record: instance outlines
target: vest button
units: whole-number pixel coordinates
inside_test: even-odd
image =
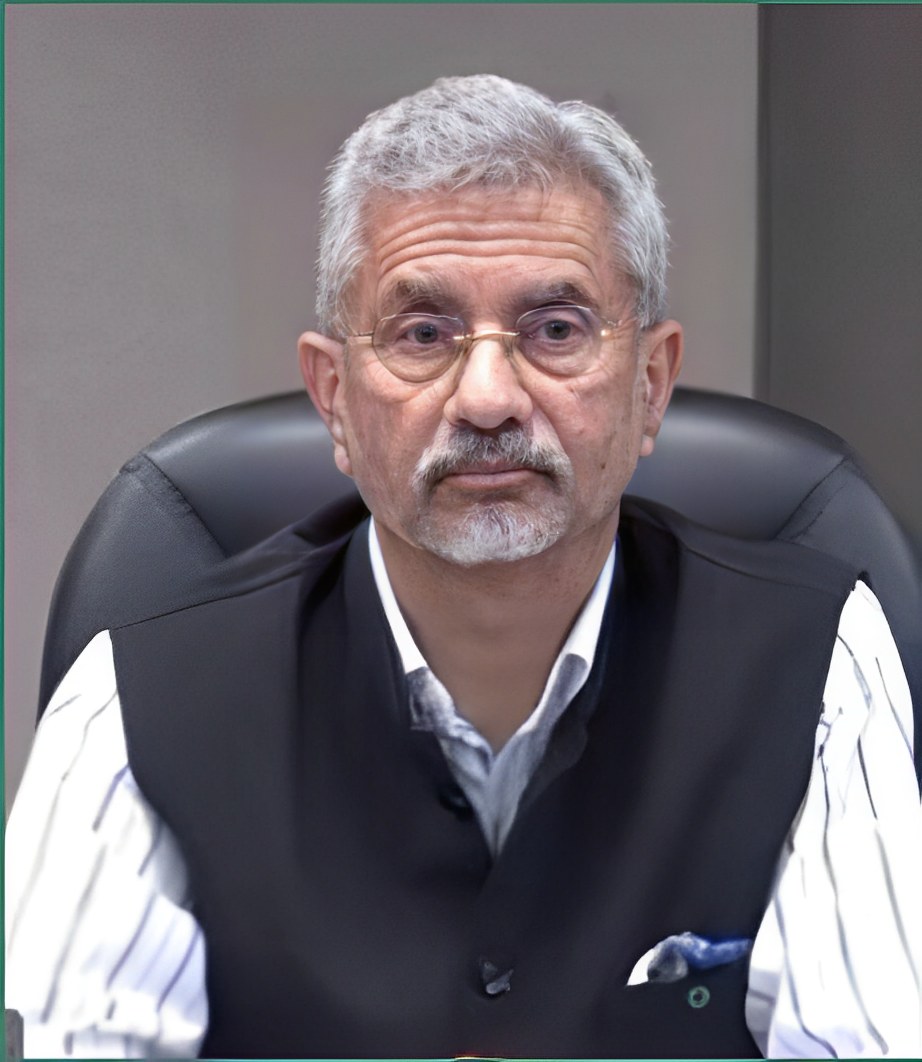
[[[439,792],[438,797],[442,806],[451,811],[461,820],[470,819],[473,815],[473,808],[459,785],[445,785]]]
[[[503,971],[488,959],[481,958],[478,965],[484,991],[487,996],[497,997],[511,990],[511,978],[515,968],[512,968]]]
[[[706,1006],[710,999],[710,991],[704,986],[695,986],[688,991],[687,996],[687,1000],[690,1006],[696,1009],[699,1009]]]

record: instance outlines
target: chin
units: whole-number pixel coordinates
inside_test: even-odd
[[[441,558],[463,567],[492,563],[507,563],[535,556],[545,551],[560,539],[566,529],[566,522],[561,515],[552,512],[524,515],[499,506],[490,506],[470,514],[447,528],[437,527],[425,520],[417,529],[416,537],[418,544]]]

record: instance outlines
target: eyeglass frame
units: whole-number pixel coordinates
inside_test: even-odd
[[[535,364],[516,346],[515,341],[523,334],[523,330],[488,330],[457,335],[452,337],[456,345],[455,353],[442,370],[432,375],[418,378],[406,378],[393,370],[374,343],[374,335],[382,323],[403,316],[414,316],[436,318],[457,322],[464,327],[464,320],[449,314],[437,314],[422,312],[416,314],[412,311],[402,311],[379,318],[371,332],[350,334],[343,337],[344,342],[354,339],[368,340],[382,366],[398,379],[414,383],[430,382],[443,376],[469,353],[475,343],[488,338],[496,338],[502,341],[505,356],[510,359],[517,350],[528,364],[549,375],[558,375],[562,378],[574,378],[582,373],[569,374],[559,373]],[[584,311],[599,321],[602,326],[599,333],[599,341],[611,338],[614,333],[626,325],[638,320],[636,314],[614,320],[603,317],[590,307],[574,303],[558,303],[533,308],[522,313],[516,320],[515,325],[524,317],[539,310],[567,309]]]

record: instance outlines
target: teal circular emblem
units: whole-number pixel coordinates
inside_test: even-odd
[[[689,990],[687,996],[687,1000],[690,1006],[696,1009],[700,1009],[707,1005],[710,999],[710,992],[705,986],[696,986]]]

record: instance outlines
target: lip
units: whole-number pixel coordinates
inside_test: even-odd
[[[541,474],[534,469],[520,466],[494,465],[496,466],[475,466],[450,473],[443,477],[442,482],[449,482],[452,486],[464,489],[497,489],[518,486],[533,477]]]

